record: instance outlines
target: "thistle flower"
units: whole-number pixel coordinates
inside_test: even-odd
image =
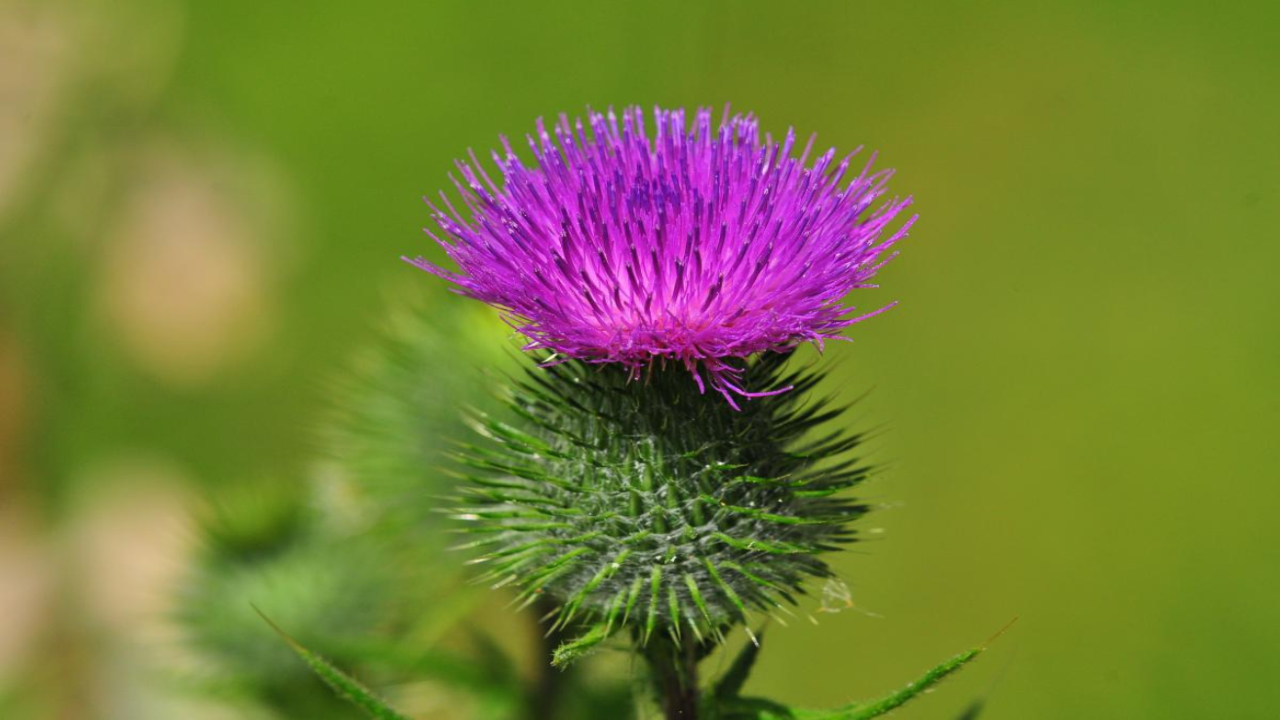
[[[742,359],[767,351],[787,351],[804,342],[838,338],[843,329],[888,308],[858,315],[841,301],[853,289],[873,287],[868,281],[893,255],[890,249],[907,231],[913,218],[891,233],[888,228],[911,199],[882,200],[891,171],[873,171],[870,161],[846,184],[854,153],[837,162],[834,148],[808,166],[813,138],[796,157],[796,134],[790,130],[780,144],[766,133],[762,142],[755,117],[725,114],[715,127],[710,109],[699,109],[689,126],[683,110],[654,110],[655,135],[649,138],[641,109],[632,106],[618,116],[589,112],[586,124],[563,115],[550,131],[540,119],[529,142],[536,164],[528,168],[505,137],[492,157],[503,178],[499,187],[471,152],[470,163],[457,162],[462,179],[452,178],[461,193],[469,220],[441,193],[442,209],[432,204],[436,221],[452,243],[428,231],[460,269],[454,273],[419,258],[409,262],[455,283],[464,294],[502,308],[515,329],[530,339],[525,349],[548,349],[560,358],[624,365],[635,378],[643,368],[672,361],[689,369],[703,392],[708,384],[736,406],[733,397],[769,394],[741,387]]]
[[[716,128],[705,108],[687,126],[683,110],[655,110],[652,140],[638,108],[621,115],[589,113],[586,124],[562,116],[550,132],[541,121],[529,141],[536,163],[526,168],[505,138],[493,159],[503,176],[499,187],[472,153],[455,180],[469,220],[443,195],[434,215],[448,240],[433,236],[460,269],[452,272],[418,258],[414,264],[455,284],[459,292],[499,307],[543,365],[510,386],[508,404],[515,426],[481,414],[476,427],[490,443],[464,449],[459,459],[474,470],[453,515],[478,536],[472,543],[495,586],[513,586],[527,605],[541,599],[556,630],[576,635],[555,651],[553,662],[561,667],[623,629],[650,661],[671,717],[694,717],[688,694],[698,657],[754,612],[771,613],[796,602],[808,579],[832,574],[820,555],[858,538],[849,525],[870,507],[845,493],[865,480],[871,469],[854,456],[864,437],[837,429],[814,433],[842,412],[808,396],[821,374],[787,368],[790,351],[802,343],[837,338],[845,328],[885,309],[859,314],[842,303],[849,291],[866,287],[912,222],[889,228],[911,199],[884,199],[890,171],[873,171],[869,161],[846,183],[853,159],[827,151],[810,164],[812,140],[797,155],[794,131],[780,142],[760,133],[753,117],[724,115]],[[783,394],[780,398],[739,407],[734,398]]]

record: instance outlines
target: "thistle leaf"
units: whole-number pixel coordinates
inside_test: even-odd
[[[888,713],[918,696],[961,668],[983,652],[983,648],[974,648],[961,653],[926,672],[921,678],[897,691],[861,707],[849,708],[843,711],[837,711],[825,716],[818,716],[823,720],[868,720]]]
[[[881,716],[898,708],[932,687],[944,678],[962,667],[983,651],[980,649],[973,649],[962,653],[931,669],[918,680],[891,694],[870,703],[855,703],[833,710],[810,710],[791,708],[772,702],[755,698],[731,701],[727,710],[720,715],[725,720],[867,720]]]
[[[307,649],[287,634],[260,610],[254,608],[266,623],[296,652],[309,668],[339,695],[361,709],[366,715],[377,720],[408,720],[408,718],[394,710],[360,683],[335,667],[323,658]]]
[[[710,716],[719,720],[868,720],[882,716],[900,707],[935,686],[945,678],[959,670],[985,651],[987,646],[1006,631],[1015,622],[1016,618],[980,647],[965,651],[930,669],[920,678],[901,689],[872,702],[852,704],[832,710],[808,710],[788,707],[762,698],[740,698],[727,690],[736,682],[739,688],[758,650],[755,646],[748,645],[734,662],[726,676],[715,688],[714,695],[716,706]],[[959,716],[958,720],[976,720],[982,709],[983,701],[975,701]]]

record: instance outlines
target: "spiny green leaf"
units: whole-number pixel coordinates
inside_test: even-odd
[[[963,652],[926,672],[924,676],[900,690],[876,701],[872,702],[850,714],[832,716],[828,720],[864,720],[877,717],[894,710],[933,686],[946,677],[960,669],[984,651],[991,643],[1002,635],[1017,621],[1016,616],[982,645],[976,648]],[[967,714],[963,717],[976,717],[976,710],[975,715],[971,716]],[[980,704],[977,711],[981,709]]]
[[[925,673],[922,678],[883,698],[867,704],[855,703],[833,710],[810,710],[786,707],[779,704],[754,698],[728,702],[729,710],[722,716],[729,720],[868,720],[888,713],[916,697],[970,661],[980,653],[982,649],[973,649],[960,654]]]
[[[893,693],[862,707],[850,708],[843,712],[836,711],[823,720],[866,720],[884,715],[913,699],[962,667],[979,655],[984,649],[976,648],[961,653],[928,671],[918,680]]]
[[[318,676],[341,696],[360,708],[368,716],[377,720],[408,720],[407,717],[397,712],[357,681],[339,670],[323,658],[307,649],[287,634],[260,610],[255,606],[254,608],[266,623],[290,646],[309,667]]]
[[[982,646],[965,651],[930,669],[919,679],[899,690],[869,703],[855,703],[833,710],[807,710],[787,707],[762,698],[739,698],[731,694],[722,694],[719,684],[715,691],[717,707],[713,716],[722,720],[868,720],[882,716],[900,707],[936,685],[945,678],[962,668],[983,652],[989,644],[1001,635],[1015,622],[1015,618]],[[969,706],[958,720],[974,720],[983,707],[980,701]],[[734,675],[739,663],[746,663],[748,668],[753,658],[743,658],[753,647],[749,645],[735,661],[725,679]]]
[[[566,667],[571,663],[587,654],[598,645],[608,639],[611,631],[605,625],[597,624],[590,628],[586,633],[571,641],[562,644],[556,648],[553,654],[552,665],[562,669]]]

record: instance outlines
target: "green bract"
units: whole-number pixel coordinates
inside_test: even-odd
[[[489,578],[496,586],[515,585],[526,603],[545,595],[558,607],[554,626],[580,631],[580,640],[562,646],[555,659],[562,665],[622,628],[629,629],[642,644],[652,639],[710,641],[754,610],[769,611],[794,602],[806,579],[831,575],[820,554],[857,538],[848,523],[866,513],[869,506],[840,493],[866,479],[870,467],[847,454],[863,442],[860,434],[810,432],[844,411],[808,397],[820,374],[787,368],[787,355],[769,354],[750,361],[745,376],[750,387],[769,390],[793,386],[788,392],[734,409],[715,393],[700,394],[684,367],[656,368],[634,380],[624,368],[572,362],[533,370],[511,387],[509,402],[520,428],[483,416],[476,427],[493,442],[462,454],[473,484],[455,515],[482,537],[468,545],[484,549]]]

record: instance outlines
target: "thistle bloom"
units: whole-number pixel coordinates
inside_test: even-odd
[[[868,281],[894,254],[889,250],[907,231],[914,217],[892,232],[887,229],[911,198],[880,201],[892,170],[873,171],[870,162],[845,184],[855,152],[837,162],[834,148],[807,165],[813,146],[812,137],[797,157],[794,130],[779,143],[766,133],[762,142],[755,117],[725,114],[714,128],[710,109],[699,109],[690,127],[682,110],[654,110],[654,137],[648,136],[642,111],[634,106],[617,115],[589,112],[586,126],[563,115],[550,131],[540,119],[529,142],[536,164],[526,167],[503,136],[501,153],[492,153],[503,182],[495,184],[472,151],[469,162],[456,163],[463,179],[452,178],[461,193],[469,221],[441,194],[442,209],[432,204],[436,222],[452,242],[429,232],[460,269],[453,273],[419,258],[410,262],[456,284],[461,293],[501,308],[517,331],[530,339],[525,349],[548,349],[561,358],[626,366],[635,377],[646,366],[673,361],[687,367],[703,392],[708,383],[734,405],[733,394],[749,397],[767,394],[739,387],[740,360],[765,351],[787,351],[804,342],[838,338],[843,329],[888,308],[858,314],[842,303],[849,290],[873,287]]]

